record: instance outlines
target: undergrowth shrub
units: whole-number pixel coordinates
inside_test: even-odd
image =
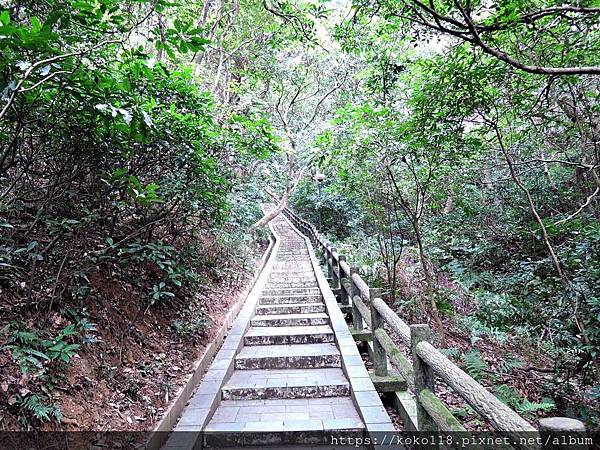
[[[96,326],[85,318],[78,318],[77,313],[71,312],[71,316],[76,320],[55,333],[42,329],[29,329],[19,322],[13,322],[5,327],[4,332],[8,335],[4,347],[10,353],[12,360],[20,367],[21,377],[18,388],[4,386],[9,390],[8,405],[17,410],[17,414],[24,427],[36,422],[53,421],[60,423],[62,414],[52,395],[53,389],[57,386],[65,386],[66,381],[65,374],[82,345],[96,343]]]
[[[19,371],[29,379],[26,393],[13,382],[7,386],[13,407],[21,406],[41,420],[60,419],[60,413],[53,405],[51,392],[86,338],[79,328],[88,326],[80,319],[58,333],[43,320],[35,331],[16,321],[39,313],[43,319],[72,309],[82,316],[85,307],[111,296],[110,287],[126,289],[128,296],[110,299],[109,305],[122,313],[125,324],[103,323],[126,339],[134,321],[151,308],[184,312],[195,287],[223,280],[226,276],[242,277],[250,254],[240,250],[250,242],[243,229],[247,222],[231,222],[231,206],[237,186],[255,175],[241,170],[277,150],[276,140],[265,116],[250,107],[234,113],[220,111],[187,60],[204,50],[208,41],[179,3],[162,0],[119,1],[53,0],[45,1],[4,2],[0,10],[0,284],[4,304],[2,317],[13,324],[6,330],[12,365],[1,374]],[[199,333],[206,328],[209,318],[182,315],[177,326],[184,333]],[[123,356],[118,348],[106,351],[102,364]],[[171,14],[180,18],[162,26],[157,19]],[[232,252],[236,267],[224,265],[226,252]]]

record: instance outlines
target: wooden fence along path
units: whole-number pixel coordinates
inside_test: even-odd
[[[559,417],[540,419],[538,429],[524,419],[497,398],[474,379],[458,367],[430,343],[431,330],[427,324],[408,325],[380,298],[378,289],[371,289],[360,276],[357,269],[349,266],[344,256],[339,254],[332,244],[319,235],[314,226],[301,219],[287,208],[283,213],[311,242],[323,254],[323,262],[341,303],[340,307],[351,314],[351,332],[357,341],[366,341],[369,345],[369,352],[373,365],[372,378],[379,391],[387,392],[397,379],[390,372],[398,373],[407,390],[395,391],[395,406],[403,419],[405,428],[411,430],[456,433],[460,435],[466,431],[459,421],[435,394],[435,380],[443,381],[465,400],[496,431],[508,438],[509,447],[522,448],[564,448],[563,438],[570,436],[577,437],[577,444],[567,448],[586,448],[585,428],[582,422],[571,418]],[[388,330],[395,334],[410,355],[410,359],[406,357],[389,334]]]
[[[275,241],[266,264],[208,371],[184,411],[164,448],[175,449],[211,447],[274,446],[331,446],[343,438],[382,437],[393,432],[394,428],[378,394],[391,395],[407,431],[464,432],[464,428],[436,395],[435,381],[440,380],[452,388],[499,433],[509,438],[510,445],[519,448],[555,448],[545,438],[556,432],[585,431],[580,422],[565,418],[540,419],[539,430],[522,418],[454,364],[429,342],[430,332],[428,325],[408,325],[380,298],[377,290],[370,289],[354,268],[310,225],[288,210],[269,224]],[[372,374],[367,371],[355,341],[366,341],[373,364]],[[328,277],[324,275],[314,254],[313,246],[321,252]],[[388,332],[394,333],[410,355],[410,359],[398,348]],[[351,316],[350,328],[344,317],[344,312]]]

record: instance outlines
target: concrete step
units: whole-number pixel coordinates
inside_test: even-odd
[[[328,445],[331,450],[331,437],[364,438],[365,427],[354,407],[350,397],[329,397],[324,398],[253,400],[223,400],[215,412],[204,432],[204,446],[209,447],[246,447],[251,446],[263,448],[268,446],[311,445]]]
[[[308,295],[304,294],[287,295],[283,295],[271,296],[263,295],[260,299],[260,304],[263,305],[286,304],[293,304],[316,303],[322,303],[322,296],[319,292],[319,294]]]
[[[312,266],[302,266],[295,263],[291,263],[284,265],[276,265],[272,268],[271,273],[275,274],[292,275],[313,275],[314,273]]]
[[[265,296],[277,296],[300,295],[320,295],[320,289],[316,287],[311,287],[309,288],[282,288],[268,289],[264,289],[262,293]]]
[[[301,270],[294,268],[288,268],[290,269],[272,270],[270,273],[271,277],[280,277],[289,279],[294,278],[314,278],[315,276],[313,270]]]
[[[323,343],[334,342],[334,336],[333,331],[329,325],[319,325],[317,326],[297,326],[275,327],[264,327],[250,328],[244,337],[244,345],[275,345],[296,344]]]
[[[280,345],[260,346],[244,346],[235,359],[235,370],[264,369],[306,369],[330,367],[341,367],[341,361],[340,353],[335,344],[331,343],[315,344]]]
[[[296,274],[289,276],[284,275],[286,274],[271,274],[270,281],[277,280],[278,283],[283,284],[292,284],[287,287],[297,287],[293,285],[293,284],[300,283],[316,282],[316,278],[313,273],[313,275],[301,276],[297,276]]]
[[[293,269],[282,271],[272,271],[270,274],[271,279],[276,278],[283,280],[289,281],[304,280],[314,280],[315,278],[314,272],[298,272]]]
[[[294,275],[314,275],[314,271],[312,265],[303,265],[295,261],[291,261],[288,263],[283,263],[275,264],[270,273],[280,274],[287,275],[285,274]]]
[[[320,289],[315,279],[310,281],[292,282],[274,282],[270,281],[265,285],[264,290],[273,290],[277,289],[277,290],[285,288],[306,289]]]
[[[291,369],[275,370],[243,370],[235,371],[227,383],[222,389],[222,400],[280,399],[305,398],[343,397],[350,395],[350,386],[341,369],[337,368],[326,368],[306,370]]]
[[[313,302],[311,303],[301,303],[297,304],[295,303],[281,304],[259,305],[256,309],[256,315],[272,315],[295,314],[323,313],[326,311],[325,304],[321,302]]]
[[[329,325],[329,317],[324,313],[311,313],[309,314],[299,314],[265,315],[256,316],[251,319],[251,326],[256,327],[277,327],[298,326]]]
[[[312,272],[313,268],[312,263],[310,259],[307,254],[306,258],[299,258],[284,260],[279,259],[274,262],[273,270],[281,270],[308,271]]]
[[[270,289],[293,288],[317,288],[319,287],[316,279],[305,281],[298,281],[300,282],[292,281],[288,281],[275,279],[271,279],[266,283],[265,289]]]
[[[314,288],[318,287],[317,281],[314,277],[309,279],[287,279],[279,277],[271,278],[267,283],[266,289],[275,288]],[[272,281],[275,280],[275,282]]]
[[[275,262],[275,266],[280,265],[284,265],[291,266],[296,265],[300,268],[312,268],[312,262],[310,256],[307,251],[299,251],[294,254],[277,255]]]

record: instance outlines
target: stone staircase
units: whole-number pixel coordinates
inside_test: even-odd
[[[304,237],[281,215],[270,225],[278,237],[279,245],[253,304],[247,300],[222,348],[179,421],[175,431],[200,432],[192,447],[174,432],[166,448],[280,447],[303,446],[330,448],[335,437],[361,437],[370,431],[393,431],[393,427],[373,386],[333,295]]]
[[[244,345],[236,356],[233,374],[222,388],[222,400],[205,430],[205,445],[210,446],[257,446],[289,444],[327,444],[326,437],[337,433],[362,435],[365,427],[350,397],[350,384],[341,367],[341,357],[311,262],[305,240],[284,222],[279,221],[275,225],[282,241],[268,281],[261,295],[249,328],[243,337]]]

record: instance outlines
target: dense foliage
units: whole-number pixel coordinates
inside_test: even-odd
[[[320,168],[328,177],[320,195],[314,181],[298,190],[293,202],[304,215],[333,233],[340,246],[374,283],[385,288],[388,299],[403,309],[412,306],[431,315],[417,318],[431,321],[443,345],[452,321],[470,333],[474,343],[482,336],[504,344],[509,337],[553,360],[556,378],[544,388],[556,398],[579,395],[568,412],[595,423],[600,346],[598,228],[600,180],[597,173],[599,124],[598,79],[598,9],[584,1],[572,6],[550,2],[445,2],[375,2],[355,2],[349,19],[340,23],[334,30],[341,47],[359,61],[355,78],[360,81],[358,88],[346,93],[344,106],[337,109],[330,126],[315,141]],[[571,384],[574,378],[583,384],[580,391]]]
[[[2,315],[8,348],[29,382],[8,402],[39,419],[61,418],[50,396],[60,373],[86,338],[79,328],[82,319],[67,315],[70,324],[56,336],[42,325],[54,311],[75,311],[78,316],[95,297],[92,274],[110,272],[114,278],[132,281],[134,291],[143,297],[141,313],[152,305],[185,304],[185,300],[203,280],[200,275],[208,264],[221,265],[221,274],[229,263],[246,264],[248,239],[236,232],[258,218],[257,192],[237,187],[248,175],[239,168],[264,158],[277,147],[267,119],[254,109],[222,113],[203,81],[194,75],[194,67],[185,63],[194,54],[202,54],[209,42],[202,27],[193,26],[189,12],[176,3],[164,1],[61,1],[16,2],[0,12],[0,83],[2,95],[0,118],[0,286],[3,298]],[[241,259],[209,261],[202,250],[209,234],[216,234],[227,254]],[[33,315],[41,325],[39,332],[23,319]],[[183,314],[178,328],[189,327]],[[231,214],[232,202],[236,203],[236,214]]]
[[[255,0],[88,0],[0,1],[0,281],[3,352],[20,378],[0,386],[7,395],[7,407],[25,426],[62,419],[51,394],[84,345],[96,343],[102,331],[91,319],[89,309],[100,296],[98,286],[128,283],[133,311],[124,331],[110,328],[110,335],[122,334],[120,349],[112,349],[112,363],[121,365],[124,340],[148,311],[177,315],[171,326],[178,335],[200,334],[212,320],[192,302],[198,291],[240,275],[251,262],[250,249],[265,234],[260,229],[289,203],[332,236],[374,286],[383,288],[387,301],[414,321],[430,321],[445,351],[522,414],[548,414],[552,409],[598,424],[600,338],[600,204],[599,10],[592,1],[506,0],[495,2],[358,0],[351,2]],[[489,350],[512,344],[510,352],[540,356],[529,365],[508,355],[500,362],[490,360]],[[543,373],[532,396],[505,378],[511,370],[521,371],[513,380]],[[456,333],[468,336],[469,350],[454,347]],[[261,216],[260,201],[275,203],[272,213]],[[114,302],[119,315],[131,305]]]

